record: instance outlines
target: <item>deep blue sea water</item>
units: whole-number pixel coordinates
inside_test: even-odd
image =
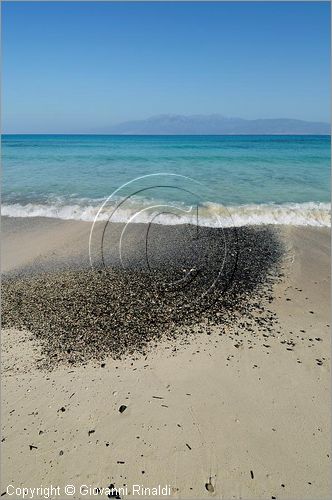
[[[47,216],[88,220],[93,220],[104,200],[116,190],[133,179],[144,176],[150,176],[122,187],[102,210],[105,217],[105,209],[124,200],[116,214],[117,220],[125,220],[139,209],[143,210],[135,220],[143,220],[151,211],[144,208],[153,206],[160,212],[159,206],[173,205],[182,208],[183,220],[189,207],[199,203],[202,223],[213,225],[213,216],[225,206],[236,224],[253,223],[275,223],[329,225],[330,193],[330,166],[331,160],[329,136],[130,136],[66,135],[3,135],[2,140],[2,214],[13,216]],[[163,217],[158,222],[172,222],[172,216],[165,210]],[[159,173],[177,174],[165,176],[151,175]]]

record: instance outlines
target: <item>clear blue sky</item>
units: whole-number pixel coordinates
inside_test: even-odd
[[[157,114],[201,114],[220,113],[226,116],[249,118],[266,118],[287,117],[329,122],[330,92],[330,4],[326,2],[163,3],[11,2],[2,4],[3,52],[3,131],[10,133],[70,133],[90,131],[125,120],[145,118]]]

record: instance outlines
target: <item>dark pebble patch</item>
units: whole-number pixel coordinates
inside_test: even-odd
[[[155,260],[155,267],[150,271],[136,267],[124,270],[114,267],[97,271],[89,269],[66,271],[11,278],[3,281],[3,307],[2,326],[29,330],[41,344],[43,361],[40,366],[51,369],[60,363],[80,364],[92,359],[103,361],[109,356],[116,359],[136,353],[146,354],[148,348],[156,346],[156,341],[180,339],[187,344],[194,333],[193,327],[203,323],[206,331],[213,332],[211,327],[218,326],[222,332],[237,327],[236,335],[240,335],[254,326],[271,334],[277,319],[267,306],[272,296],[272,286],[282,275],[280,271],[283,249],[276,230],[268,227],[245,227],[225,229],[200,228],[200,241],[207,237],[208,246],[195,248],[180,255],[176,254],[164,264]],[[185,283],[179,279],[185,269],[195,268]]]

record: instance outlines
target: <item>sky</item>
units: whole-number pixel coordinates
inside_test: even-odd
[[[251,119],[288,117],[314,121],[330,121],[330,3],[316,2],[155,2],[130,3],[94,2],[2,2],[2,129],[4,133],[64,133],[97,132],[99,128],[125,121],[163,114],[179,114],[183,115],[220,113],[225,116]]]

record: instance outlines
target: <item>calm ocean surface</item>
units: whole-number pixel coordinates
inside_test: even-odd
[[[135,178],[158,173],[178,174],[198,181],[202,224],[213,225],[213,214],[226,205],[235,225],[248,224],[277,223],[307,225],[330,225],[330,136],[147,136],[3,135],[2,140],[2,165],[3,169],[2,206],[2,215],[17,216],[47,216],[68,219],[94,220],[100,206],[116,189]],[[116,213],[117,220],[125,220],[141,206],[144,211],[134,221],[144,220],[147,216],[144,207],[172,204],[183,208],[183,221],[188,207],[196,203],[192,196],[192,182],[177,176],[153,176],[125,186],[112,197],[108,208],[130,196]],[[159,222],[172,223],[176,219],[166,212]]]

